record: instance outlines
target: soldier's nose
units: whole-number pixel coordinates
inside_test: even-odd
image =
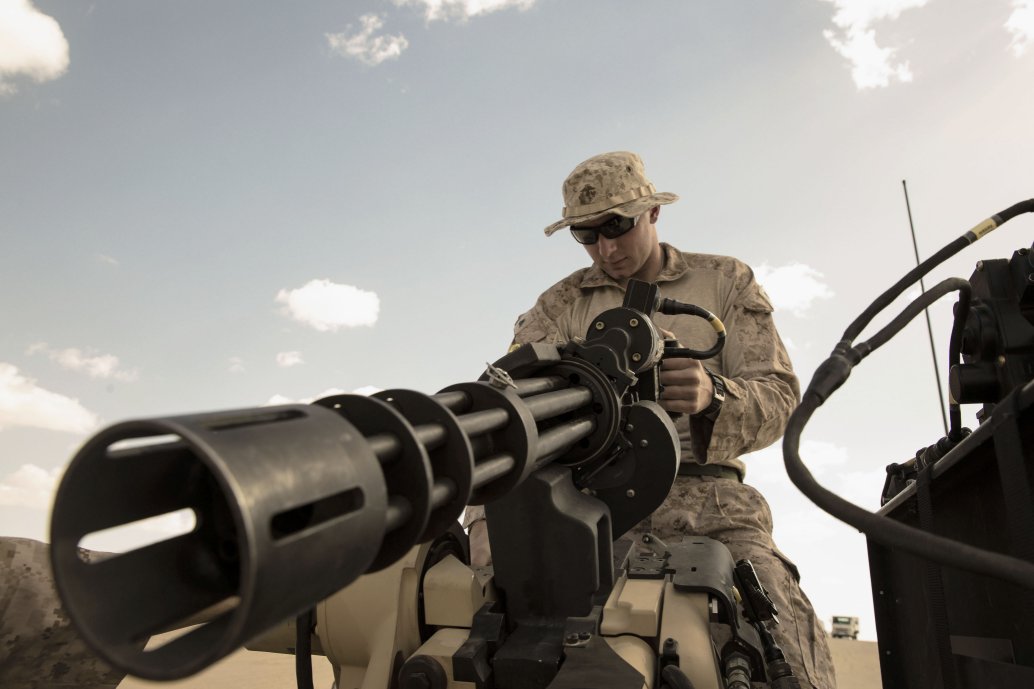
[[[617,247],[616,240],[612,240],[602,236],[600,236],[598,243],[600,255],[604,258],[608,258],[609,256],[613,255]]]

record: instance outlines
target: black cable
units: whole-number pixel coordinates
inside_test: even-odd
[[[842,337],[842,341],[852,342],[876,315],[922,277],[929,273],[933,268],[1017,215],[1028,212],[1034,212],[1034,198],[1013,205],[977,225],[930,257],[908,273],[874,301],[848,328]]]
[[[867,342],[852,348],[855,338],[873,318],[906,289],[941,262],[1018,214],[1034,211],[1034,198],[1014,205],[979,224],[923,262],[876,299],[848,328],[831,356],[818,367],[798,407],[789,418],[783,441],[784,462],[790,479],[814,504],[838,519],[856,528],[881,545],[960,569],[1001,579],[1034,590],[1034,563],[986,550],[917,529],[861,508],[845,500],[819,484],[800,458],[799,449],[803,429],[819,406],[847,380],[854,365],[884,343],[926,306],[918,307],[916,303],[932,301],[922,297],[911,304],[892,322]],[[941,296],[951,290],[950,281],[944,281],[927,294]],[[968,290],[956,286],[960,291],[968,309]]]
[[[1015,204],[993,216],[992,219],[999,226],[1003,224],[1014,217],[1023,213],[1034,212],[1034,199],[1029,199]]]
[[[311,656],[311,636],[314,625],[314,609],[309,609],[298,615],[296,619],[296,636],[295,659],[296,683],[298,689],[314,689]]]
[[[970,244],[972,241],[964,235],[955,240],[932,256],[910,271],[890,288],[882,294],[847,328],[842,337],[842,341],[852,342],[877,314],[883,310],[909,287],[946,259],[951,257]]]
[[[957,278],[950,278],[941,282],[906,306],[902,312],[867,341],[853,347],[847,339],[841,340],[834,349],[833,354],[818,366],[807,390],[819,396],[819,406],[848,378],[853,367],[870,354],[888,341],[902,329],[917,315],[942,296],[954,291],[959,291],[968,295],[971,289],[968,281]]]
[[[963,294],[967,304],[971,293],[971,287],[969,281],[959,278],[947,278],[917,298],[905,307],[902,312],[870,339],[855,348],[861,351],[865,349],[864,357],[887,342],[920,313],[924,311],[933,303],[945,295],[957,291]]]
[[[961,363],[961,349],[964,327],[968,318],[971,298],[971,290],[961,290],[959,300],[954,313],[954,319],[949,342],[949,372],[952,367]],[[952,397],[949,406],[950,429],[947,437],[954,442],[960,441],[964,433],[961,423],[961,404]]]
[[[657,312],[668,315],[690,315],[706,319],[715,331],[717,339],[713,346],[706,350],[696,350],[678,347],[666,347],[662,358],[689,358],[701,360],[712,358],[723,350],[726,339],[726,331],[724,325],[716,315],[697,305],[680,302],[666,298],[660,301]]]
[[[1034,563],[1028,562],[975,547],[958,541],[928,533],[866,510],[845,500],[818,484],[799,456],[799,445],[803,428],[821,402],[814,393],[808,392],[791,418],[784,435],[783,448],[785,465],[790,479],[816,505],[831,515],[865,533],[867,537],[887,547],[907,552],[960,569],[996,577],[1034,590]]]

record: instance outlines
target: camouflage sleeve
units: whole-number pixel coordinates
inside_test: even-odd
[[[552,286],[539,297],[532,309],[519,316],[514,326],[514,336],[511,345],[518,345],[536,342],[543,342],[553,344],[562,344],[570,339],[568,320],[564,317],[569,308],[581,295],[579,285],[583,271],[578,271]]]
[[[800,398],[800,388],[788,355],[774,324],[771,302],[746,265],[742,263],[724,319],[729,337],[720,358],[721,370],[727,389],[726,399],[711,432],[705,456],[708,462],[722,462],[771,445],[781,436],[790,415]]]
[[[0,685],[6,689],[36,689],[40,687],[75,687],[79,689],[113,689],[125,678],[125,673],[113,669],[94,655],[74,630],[57,597],[50,569],[49,550],[45,543],[21,538],[0,538]],[[80,551],[86,557],[88,551]]]

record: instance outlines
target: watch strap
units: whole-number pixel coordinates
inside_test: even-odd
[[[720,412],[726,397],[726,386],[723,378],[706,368],[705,371],[712,381],[713,391],[712,399],[710,405],[693,416],[704,418],[715,422]]]

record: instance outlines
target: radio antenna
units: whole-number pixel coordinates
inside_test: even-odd
[[[938,405],[942,418],[945,436],[949,435],[949,427],[948,420],[944,405],[945,398],[938,365],[930,315],[928,307],[924,312],[926,320],[931,351],[935,374],[938,393]],[[906,180],[902,180],[902,183],[917,267],[920,263],[920,260],[915,230],[910,205]],[[920,285],[922,293],[926,292],[924,280],[920,277]]]

